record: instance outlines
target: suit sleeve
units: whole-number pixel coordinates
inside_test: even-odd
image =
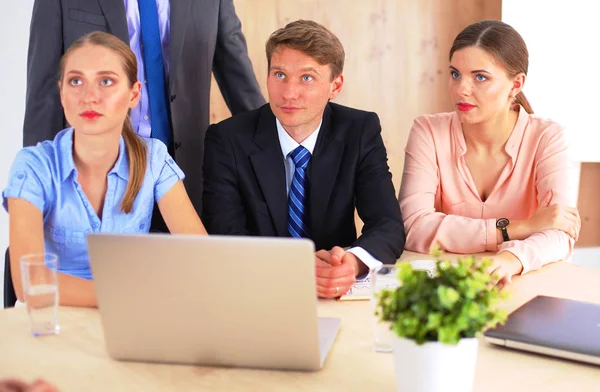
[[[39,141],[52,140],[59,131],[64,128],[65,123],[57,85],[59,70],[59,62],[63,52],[62,15],[61,6],[58,0],[36,0],[33,7],[30,31],[27,66],[27,81],[25,114],[23,132],[23,146],[35,145]]]
[[[258,108],[266,102],[262,95],[248,54],[246,41],[241,29],[241,23],[235,11],[233,0],[221,0],[219,4],[219,14],[217,40],[213,63],[213,72],[224,99],[233,115],[242,112]]]
[[[404,250],[405,236],[399,205],[396,198],[391,174],[388,167],[386,150],[381,135],[381,128],[378,116],[374,113],[370,113],[365,120],[361,138],[360,160],[358,164],[355,190],[357,211],[364,224],[361,236],[353,243],[352,247],[361,247],[376,259],[386,264],[394,264]]]
[[[230,142],[225,134],[219,129],[218,124],[209,127],[206,134],[203,173],[204,182],[202,220],[209,234],[244,235],[248,235],[244,205],[239,190],[235,157]]]

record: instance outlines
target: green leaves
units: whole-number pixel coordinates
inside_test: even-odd
[[[452,288],[445,286],[439,286],[437,289],[437,293],[442,307],[448,309],[452,309],[453,305],[461,298],[458,292]]]
[[[496,309],[497,302],[506,297],[506,292],[500,292],[487,272],[487,268],[492,264],[489,259],[478,260],[473,256],[461,258],[455,264],[441,259],[443,253],[439,252],[433,254],[437,257],[435,278],[429,278],[426,271],[414,270],[409,262],[398,262],[398,275],[401,285],[395,289],[384,289],[378,295],[376,313],[382,321],[390,322],[390,327],[396,335],[414,340],[418,345],[430,341],[437,341],[448,344],[456,344],[462,338],[473,337],[479,332],[498,323],[503,323],[506,318],[506,311]]]

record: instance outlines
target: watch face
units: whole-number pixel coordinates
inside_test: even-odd
[[[500,229],[505,228],[509,225],[509,220],[506,218],[499,218],[496,223],[496,227]]]

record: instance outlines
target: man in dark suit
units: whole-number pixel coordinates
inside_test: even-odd
[[[227,105],[233,114],[260,107],[265,102],[252,69],[240,23],[231,0],[36,0],[32,14],[28,61],[26,107],[23,141],[25,146],[53,138],[59,131],[67,126],[62,111],[57,84],[59,60],[71,43],[85,34],[98,30],[112,33],[131,46],[138,59],[138,76],[143,85],[141,102],[131,113],[134,130],[143,136],[159,138],[167,144],[176,161],[186,175],[185,186],[197,211],[201,214],[202,188],[202,168],[205,132],[209,124],[209,103],[211,75],[213,71]],[[154,56],[158,70],[149,70],[148,56]],[[165,126],[159,135],[157,122],[161,109],[162,104],[162,122]],[[159,52],[147,53],[153,43]],[[159,76],[152,80],[149,75]],[[148,94],[158,90],[157,95]],[[144,41],[154,38],[154,42]]]
[[[328,102],[340,93],[343,83],[344,50],[336,36],[316,22],[300,20],[274,32],[267,43],[269,70],[267,81],[270,103],[256,110],[241,114],[210,127],[207,132],[204,168],[204,209],[202,217],[209,233],[311,238],[318,250],[315,255],[317,287],[319,297],[338,297],[347,291],[358,276],[383,263],[394,263],[403,250],[405,237],[400,211],[391,179],[378,116],[374,113],[357,110]],[[354,216],[355,207],[364,223],[362,235],[357,238]],[[286,258],[282,254],[282,266]]]

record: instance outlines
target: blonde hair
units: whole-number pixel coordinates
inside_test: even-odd
[[[128,156],[129,164],[129,180],[121,204],[121,210],[127,214],[131,212],[135,200],[143,182],[147,165],[147,158],[148,152],[146,143],[135,133],[129,115],[127,115],[123,124],[122,132]],[[76,40],[67,50],[62,57],[59,64],[60,80],[64,78],[64,71],[66,60],[74,51],[87,45],[91,45],[100,46],[111,50],[120,57],[130,87],[130,89],[137,80],[137,61],[134,54],[128,45],[113,35],[104,32],[96,31],[83,36]]]

